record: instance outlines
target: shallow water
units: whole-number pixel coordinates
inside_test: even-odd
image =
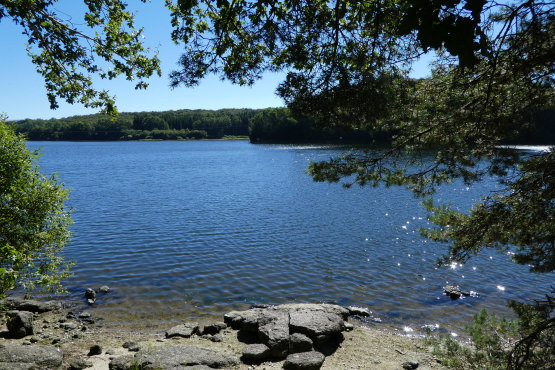
[[[439,325],[440,330],[457,331],[470,322],[473,314],[483,307],[499,314],[510,314],[505,305],[506,300],[541,298],[555,280],[553,274],[536,275],[528,272],[527,267],[513,264],[507,256],[490,251],[474,258],[467,265],[435,268],[436,259],[447,250],[445,245],[430,242],[419,236],[418,229],[427,223],[424,209],[411,193],[401,188],[343,188],[338,184],[316,183],[304,173],[309,159],[325,159],[342,152],[342,148],[321,146],[252,145],[244,141],[202,142],[29,142],[29,148],[42,148],[41,167],[44,173],[56,172],[72,191],[69,205],[74,208],[73,240],[64,251],[68,259],[75,261],[74,277],[65,284],[71,293],[67,299],[80,309],[87,309],[82,295],[85,288],[109,285],[114,291],[100,298],[91,311],[104,319],[105,324],[135,327],[166,325],[186,317],[199,319],[217,316],[232,309],[247,308],[253,303],[322,302],[369,307],[373,313],[371,323],[418,330],[424,325]],[[457,184],[442,188],[436,197],[467,209],[473,202],[497,187],[493,178],[472,186]],[[452,301],[441,293],[445,283],[459,284],[462,289],[476,291],[478,296]]]

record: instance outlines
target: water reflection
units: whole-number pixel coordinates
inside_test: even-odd
[[[67,257],[76,261],[74,278],[67,282],[70,293],[69,299],[79,309],[90,309],[108,325],[149,326],[163,325],[186,318],[213,318],[233,309],[247,309],[252,303],[322,302],[369,307],[373,313],[367,324],[406,326],[418,331],[424,325],[439,325],[440,330],[457,331],[468,323],[479,308],[485,307],[499,314],[511,314],[505,306],[506,299],[523,300],[540,297],[553,281],[554,274],[536,275],[528,273],[526,266],[515,265],[506,254],[483,254],[471,260],[471,264],[436,267],[436,261],[446,250],[445,246],[421,238],[417,230],[428,225],[424,209],[411,193],[401,188],[343,188],[337,184],[315,183],[304,173],[307,160],[328,158],[341,152],[333,147],[251,145],[245,142],[182,142],[72,143],[29,143],[44,148],[41,161],[44,171],[57,171],[68,187],[73,188],[70,204],[74,209],[74,239],[66,250]],[[439,191],[437,199],[451,202],[466,210],[474,201],[497,186],[495,182],[487,180],[469,187],[456,183]],[[88,308],[83,301],[83,289],[107,284],[113,292],[99,298],[97,307]],[[475,294],[455,302],[442,293],[447,281]]]

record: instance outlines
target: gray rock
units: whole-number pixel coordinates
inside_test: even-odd
[[[191,322],[175,326],[169,329],[168,330],[165,334],[166,338],[177,337],[181,337],[188,338],[192,336],[193,334],[197,333],[199,326],[199,324],[195,322]]]
[[[101,345],[96,344],[92,346],[91,346],[89,351],[88,356],[101,355],[103,351]]]
[[[0,344],[0,369],[27,369],[31,368],[50,369],[58,369],[62,367],[63,353],[56,347],[37,345],[27,346],[23,346],[12,344]]]
[[[325,357],[322,353],[314,351],[292,354],[287,357],[282,367],[287,370],[318,370],[322,365],[325,359]]]
[[[296,353],[307,352],[313,350],[313,342],[310,338],[303,334],[298,333],[294,333],[290,335],[289,342],[289,354]]]
[[[353,306],[349,306],[347,309],[349,310],[349,314],[352,316],[369,317],[370,315],[370,310],[366,308]]]
[[[16,298],[7,298],[0,301],[0,305],[5,307],[11,310],[26,311],[37,313],[42,313],[46,312],[59,310],[61,308],[61,304],[59,302],[51,301],[43,301],[27,300]]]
[[[135,366],[135,361],[133,356],[131,355],[126,355],[124,356],[120,356],[115,358],[110,361],[109,365],[109,369],[112,370],[126,370],[134,368],[138,368],[139,367]]]
[[[409,361],[405,362],[401,365],[403,369],[409,370],[413,370],[418,368],[419,367],[419,363],[418,362],[413,360],[414,361]]]
[[[124,348],[126,348],[130,351],[134,352],[138,352],[140,349],[140,345],[136,342],[124,342],[122,346]]]
[[[285,304],[274,307],[277,309],[285,310],[289,312],[309,310],[310,311],[320,311],[336,315],[341,317],[342,319],[347,320],[350,311],[343,307],[337,305],[327,304],[316,304],[300,303],[295,304]]]
[[[212,336],[211,335],[210,340],[213,342],[222,342],[223,340],[223,338],[221,334],[216,334]]]
[[[222,330],[226,328],[227,328],[227,324],[223,322],[213,322],[215,323],[210,323],[204,326],[202,332],[199,332],[199,334],[203,335],[210,334],[208,335],[213,335],[218,333]]]
[[[283,311],[267,311],[261,319],[260,318],[258,331],[260,340],[270,348],[272,356],[276,358],[284,358],[287,356],[289,348],[289,316],[287,312]]]
[[[91,314],[87,312],[84,312],[78,315],[79,320],[80,319],[87,319],[91,318]]]
[[[251,344],[244,347],[242,354],[241,360],[245,363],[259,363],[263,362],[268,359],[271,355],[271,351],[269,347],[263,344]]]
[[[115,369],[119,370],[135,368],[148,369],[168,369],[177,368],[181,369],[190,366],[200,366],[195,368],[201,368],[206,365],[209,368],[228,368],[239,364],[239,360],[231,356],[221,354],[211,350],[192,346],[172,345],[148,348],[140,351],[131,359],[128,357],[114,359],[110,364],[110,369]]]
[[[449,296],[453,300],[455,300],[459,298],[463,295],[465,296],[469,296],[471,292],[461,291],[459,287],[460,286],[447,285],[442,289],[444,289],[444,293]]]
[[[96,298],[94,299],[87,299],[88,306],[89,305],[93,305],[95,303],[96,299]]]
[[[311,338],[315,338],[322,335],[331,336],[339,334],[344,328],[344,322],[341,316],[329,312],[317,310],[303,309],[298,309],[300,310],[290,312],[290,327],[292,332],[296,332],[304,334]]]
[[[93,363],[90,362],[80,358],[81,359],[77,359],[72,362],[69,367],[68,370],[81,370],[93,366]]]
[[[104,285],[97,289],[98,294],[99,293],[101,293],[105,294],[110,292],[110,288],[106,285]]]
[[[257,332],[258,328],[258,320],[262,317],[264,313],[264,309],[256,308],[246,311],[234,311],[224,314],[224,320],[226,324],[237,330],[243,330],[249,332]]]
[[[87,288],[85,292],[85,298],[88,299],[96,299],[96,294],[95,290],[91,288]]]
[[[70,322],[68,323],[64,323],[60,324],[60,327],[66,330],[72,330],[77,329],[78,325],[75,323]]]
[[[6,323],[10,336],[14,338],[22,338],[28,335],[32,335],[34,333],[33,322],[33,313],[25,311],[9,311],[6,315],[7,319]]]
[[[354,330],[354,325],[348,322],[346,322],[345,321],[344,326],[345,331],[350,331]]]

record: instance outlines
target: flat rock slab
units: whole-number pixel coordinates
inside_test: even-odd
[[[260,344],[251,344],[244,347],[242,354],[241,360],[246,363],[258,363],[262,362],[267,359],[271,356],[271,351],[269,347],[263,344],[259,343]]]
[[[63,354],[58,348],[51,346],[34,345],[26,346],[11,344],[0,344],[0,369],[28,369],[32,368],[49,369],[58,369],[62,367]]]
[[[59,302],[51,301],[44,301],[28,300],[17,298],[7,298],[0,301],[0,305],[5,306],[11,310],[26,311],[37,313],[42,313],[61,309],[61,305]]]
[[[110,369],[124,370],[140,368],[141,369],[183,369],[195,366],[194,369],[206,367],[211,368],[225,368],[234,366],[240,363],[238,359],[232,356],[226,355],[210,350],[192,346],[172,345],[169,345],[141,350],[133,357],[125,356],[114,359],[110,364]]]
[[[290,328],[292,332],[296,332],[304,334],[311,338],[315,338],[321,336],[331,336],[339,334],[344,328],[344,320],[338,315],[324,311],[305,309],[301,309],[290,312]]]
[[[287,357],[284,363],[283,368],[287,370],[316,370],[320,369],[325,359],[325,357],[321,352],[311,351],[307,352],[292,354]]]
[[[166,338],[177,337],[181,337],[188,338],[190,337],[197,332],[199,328],[199,324],[195,322],[191,322],[193,323],[187,323],[179,325],[176,326],[169,329],[165,334]]]

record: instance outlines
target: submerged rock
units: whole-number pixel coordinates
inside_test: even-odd
[[[346,308],[349,310],[349,314],[352,316],[369,317],[370,315],[370,310],[366,308],[353,306],[350,306]]]
[[[470,296],[470,292],[460,290],[459,286],[447,285],[443,287],[444,291],[445,294],[449,296],[452,300],[456,300],[462,296]]]
[[[97,293],[101,293],[105,294],[110,292],[110,288],[106,285],[104,285],[102,286],[96,290]]]
[[[96,299],[96,292],[95,290],[91,288],[87,288],[85,292],[85,298],[88,299]]]

